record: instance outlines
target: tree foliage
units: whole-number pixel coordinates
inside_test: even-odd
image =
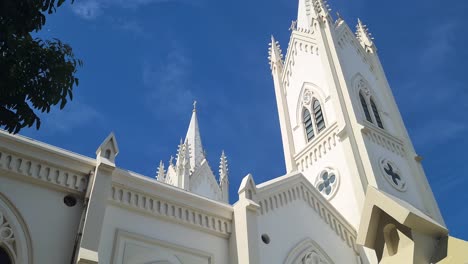
[[[57,39],[45,40],[31,36],[32,33],[40,31],[46,22],[46,15],[54,13],[58,7],[62,5],[65,0],[0,0],[0,127],[3,127],[11,133],[18,133],[22,128],[34,126],[39,129],[41,122],[36,112],[49,112],[53,106],[58,105],[61,110],[72,97],[73,87],[78,85],[78,80],[75,76],[78,67],[82,65],[81,61],[75,58],[71,47]]]

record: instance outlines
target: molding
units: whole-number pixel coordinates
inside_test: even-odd
[[[297,165],[298,170],[304,171],[315,163],[323,157],[337,145],[337,130],[338,126],[336,122],[318,134],[317,138],[313,139],[303,150],[294,156],[294,159]]]
[[[312,256],[319,259],[314,259],[315,263],[328,264],[332,264],[334,263],[327,253],[319,246],[320,245],[310,238],[306,238],[297,244],[289,253],[287,257],[284,262],[285,264],[308,263],[308,259],[312,260]]]
[[[180,245],[157,239],[140,234],[129,232],[118,228],[115,232],[115,240],[114,245],[112,251],[112,263],[121,263],[116,261],[121,260],[121,255],[125,252],[120,252],[121,247],[126,240],[136,241],[143,243],[147,245],[153,245],[165,248],[172,250],[186,253],[200,257],[208,259],[208,264],[212,264],[215,263],[213,254],[200,250],[192,248],[188,248]]]
[[[207,213],[192,207],[181,205],[156,196],[129,189],[124,186],[113,184],[111,193],[109,199],[116,206],[130,209],[141,213],[148,214],[154,217],[160,218],[188,226],[206,232],[226,238],[230,237],[232,220]]]
[[[307,54],[311,54],[319,56],[319,47],[317,41],[314,39],[312,34],[301,32],[295,30],[291,35],[290,41],[287,50],[280,82],[282,83],[283,87],[283,91],[286,96],[287,94],[287,89],[290,83],[289,80],[293,73],[292,69],[295,64],[295,58],[298,54],[298,51],[303,52]]]
[[[287,175],[262,184],[257,186],[256,201],[260,206],[260,214],[265,215],[297,201],[301,201],[307,203],[320,217],[320,218],[334,230],[336,235],[340,237],[349,247],[353,249],[356,255],[359,255],[359,250],[356,244],[357,232],[346,220],[315,188],[300,172],[292,175]]]
[[[364,125],[366,126],[361,126],[361,130],[364,135],[372,142],[392,152],[397,154],[402,157],[405,157],[405,153],[406,151],[403,142],[399,139],[391,135],[386,131],[382,129],[369,125]]]
[[[13,173],[16,175],[22,175],[21,179],[32,181],[36,183],[46,183],[46,185],[55,187],[70,192],[83,194],[86,190],[88,183],[88,176],[84,174],[56,167],[41,161],[34,160],[21,155],[15,155],[0,149],[0,171],[4,171]]]
[[[0,193],[0,243],[9,254],[13,262],[13,263],[30,264],[33,262],[33,251],[32,242],[28,226],[20,213],[11,201],[7,197]]]

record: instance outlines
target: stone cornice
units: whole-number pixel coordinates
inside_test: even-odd
[[[12,135],[0,129],[0,148],[15,155],[24,156],[50,164],[59,167],[68,169],[86,174],[91,170],[94,170],[96,164],[96,160],[79,154],[56,147],[30,138],[19,135]]]
[[[42,161],[30,158],[24,155],[15,155],[8,151],[2,150],[0,147],[0,171],[10,172],[16,179],[24,180],[39,184],[45,184],[46,186],[68,192],[83,194],[87,187],[89,178],[87,174],[66,169],[61,168]],[[21,177],[16,177],[17,176],[23,176]]]
[[[405,148],[402,140],[399,139],[390,134],[386,131],[382,129],[378,128],[371,124],[367,124],[361,127],[362,133],[373,142],[403,157],[405,156]]]
[[[223,237],[229,237],[231,231],[231,227],[233,216],[233,210],[232,206],[211,200],[176,187],[130,172],[117,169],[113,175],[112,191],[110,195],[109,199],[114,205],[152,216],[176,222],[180,224],[187,225],[198,230],[211,233]]]

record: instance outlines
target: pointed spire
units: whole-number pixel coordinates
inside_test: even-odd
[[[271,38],[271,42],[269,44],[269,54],[270,66],[273,71],[274,67],[275,66],[276,66],[282,70],[283,64],[283,60],[282,62],[283,56],[278,40],[277,42],[272,34]]]
[[[359,18],[358,19],[358,23],[356,26],[356,36],[360,43],[366,51],[371,52],[375,52],[375,46],[373,42],[373,38],[366,25],[365,26]]]
[[[229,172],[227,158],[223,150],[220,158],[219,175],[219,177],[220,187],[222,195],[223,200],[228,203],[229,203]]]
[[[191,168],[194,169],[200,165],[205,158],[204,152],[202,144],[197,116],[196,101],[194,101],[194,106],[191,119],[184,143],[187,144],[191,151],[190,164]]]
[[[157,172],[156,179],[159,181],[164,182],[165,180],[166,175],[165,173],[164,164],[162,160],[161,159]]]
[[[220,183],[222,183],[224,181],[228,181],[228,170],[229,172],[227,158],[224,151],[223,150],[220,159],[219,171],[220,179]]]

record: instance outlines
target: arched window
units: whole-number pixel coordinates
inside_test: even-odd
[[[13,263],[10,256],[6,250],[4,248],[0,247],[0,263],[5,264],[13,264]]]
[[[311,115],[308,109],[304,108],[303,113],[303,121],[306,135],[307,139],[308,142],[312,140],[314,137],[314,132],[312,120]]]
[[[359,93],[360,101],[365,114],[366,120],[372,123],[373,122],[369,111],[368,105],[363,95],[361,94],[363,93]]]
[[[317,99],[314,99],[313,104],[313,108],[314,116],[318,132],[323,131],[321,130],[325,129],[325,124],[323,115],[320,103],[319,102]]]
[[[380,128],[384,129],[382,121],[378,111],[377,107],[372,98],[370,100],[372,110],[374,114],[377,124]]]

